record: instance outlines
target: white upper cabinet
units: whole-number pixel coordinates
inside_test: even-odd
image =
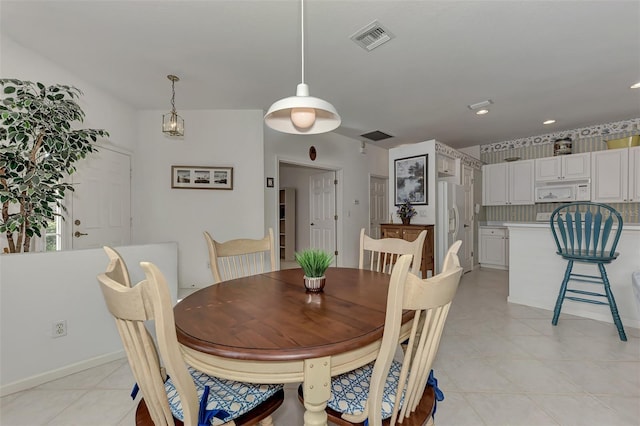
[[[534,160],[522,160],[517,162],[492,164],[483,166],[482,170],[483,174],[483,205],[489,206],[504,205],[519,205],[534,204]]]
[[[461,184],[461,162],[459,158],[453,158],[446,155],[441,154],[437,154],[436,159],[438,178],[440,180],[444,180],[453,183],[457,184]]]
[[[591,196],[591,200],[595,202],[624,202],[628,201],[629,173],[628,175],[630,150],[626,147],[621,149],[616,149],[593,152],[591,158],[593,174],[592,173]]]
[[[571,180],[588,179],[591,175],[591,153],[582,153],[535,159],[535,180],[540,182],[544,181]]]

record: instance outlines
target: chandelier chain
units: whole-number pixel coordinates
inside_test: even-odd
[[[172,79],[172,97],[171,99],[172,113],[176,114],[175,103],[175,80]]]

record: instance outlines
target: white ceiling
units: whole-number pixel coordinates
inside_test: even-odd
[[[343,119],[337,132],[360,139],[357,135],[379,129],[395,137],[377,144],[389,147],[433,138],[458,148],[640,117],[640,91],[628,87],[640,80],[640,1],[438,1],[306,0],[305,5],[306,80],[311,94],[333,103]],[[166,74],[177,74],[182,80],[176,84],[176,109],[266,109],[278,99],[293,95],[301,78],[300,49],[300,3],[296,0],[267,0],[63,1],[3,0],[0,4],[1,34],[65,67],[80,77],[138,109],[170,110],[170,84]],[[369,53],[350,40],[352,34],[376,19],[396,37]],[[494,103],[489,114],[477,117],[467,106],[490,98]],[[557,119],[554,125],[542,126],[543,119]]]

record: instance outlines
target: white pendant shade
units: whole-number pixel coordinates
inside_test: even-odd
[[[309,96],[309,87],[304,82],[304,0],[301,0],[301,33],[302,37],[301,50],[302,78],[301,83],[297,85],[296,95],[279,100],[272,104],[264,117],[265,124],[277,131],[293,134],[316,134],[329,132],[337,128],[341,123],[341,119],[333,105],[321,99]]]
[[[289,97],[276,101],[269,109],[264,118],[266,124],[273,129],[281,132],[295,134],[315,134],[328,132],[337,128],[341,123],[341,119],[336,110],[329,102],[314,97],[308,96],[308,85],[299,83],[296,96]],[[315,120],[312,119],[313,113],[315,111]]]

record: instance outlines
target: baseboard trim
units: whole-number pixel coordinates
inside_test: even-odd
[[[54,380],[91,368],[111,362],[125,357],[124,349],[123,350],[103,355],[82,361],[60,368],[26,378],[15,382],[0,386],[0,396],[5,396],[14,393],[26,390],[45,383]]]

